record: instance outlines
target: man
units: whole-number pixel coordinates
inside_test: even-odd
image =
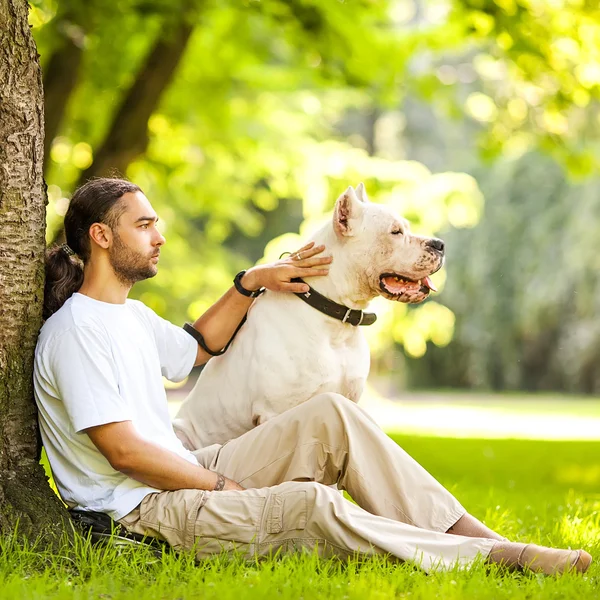
[[[583,551],[559,550],[509,542],[467,513],[457,500],[380,430],[359,407],[337,394],[322,394],[221,446],[215,445],[190,453],[182,446],[171,428],[161,376],[178,381],[226,345],[259,290],[304,291],[303,284],[291,282],[293,278],[327,274],[328,257],[321,256],[325,248],[306,246],[291,257],[240,273],[233,288],[193,324],[192,335],[160,318],[140,302],[126,298],[134,282],[156,275],[161,248],[166,241],[157,228],[158,217],[139,187],[123,180],[95,179],[75,192],[65,219],[66,244],[48,253],[44,325],[37,344],[34,377],[42,437],[59,491],[68,506],[106,513],[132,531],[163,539],[177,549],[194,550],[199,559],[221,551],[237,549],[249,556],[266,554],[277,549],[317,548],[322,555],[385,554],[420,564],[425,570],[471,562],[479,557],[517,567],[526,565],[545,573],[587,569],[592,558]],[[329,486],[335,484],[348,491],[359,506],[352,504]]]

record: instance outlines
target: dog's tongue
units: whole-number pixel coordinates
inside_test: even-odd
[[[383,282],[388,291],[393,294],[398,294],[405,293],[409,291],[418,289],[418,283],[399,280],[395,276],[391,276],[383,278]]]
[[[429,276],[426,277],[422,279],[422,284],[429,288],[432,291],[436,292],[438,291],[436,287],[433,283]]]

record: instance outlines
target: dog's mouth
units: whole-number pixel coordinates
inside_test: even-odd
[[[419,292],[422,294],[428,294],[432,291],[438,291],[429,276],[416,280],[411,279],[405,276],[392,273],[385,273],[380,276],[380,289],[387,294],[394,296],[400,296],[407,293],[413,294]]]

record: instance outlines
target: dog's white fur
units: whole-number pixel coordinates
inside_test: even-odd
[[[254,302],[249,311],[247,321],[226,354],[210,360],[174,420],[174,428],[186,446],[195,449],[236,438],[256,426],[322,392],[337,392],[356,402],[360,398],[369,370],[369,350],[361,329],[324,315],[292,294],[267,291]],[[328,276],[311,278],[306,282],[329,299],[355,309],[366,309],[370,300],[379,295],[405,302],[420,302],[427,294],[414,289],[400,296],[389,295],[380,286],[380,275],[392,272],[418,281],[441,268],[443,256],[426,244],[432,239],[411,234],[407,222],[386,206],[369,203],[362,183],[355,190],[351,187],[336,201],[333,220],[313,235],[312,242],[324,245],[333,258]]]

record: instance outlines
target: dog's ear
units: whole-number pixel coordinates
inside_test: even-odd
[[[365,187],[363,182],[360,182],[356,189],[356,194],[358,198],[361,202],[366,203],[370,202],[370,201],[367,195]]]
[[[354,189],[350,185],[347,190],[338,198],[335,205],[333,221],[335,233],[341,236],[350,236],[354,235],[354,228],[358,220],[362,215],[362,207],[361,202],[358,198]]]

